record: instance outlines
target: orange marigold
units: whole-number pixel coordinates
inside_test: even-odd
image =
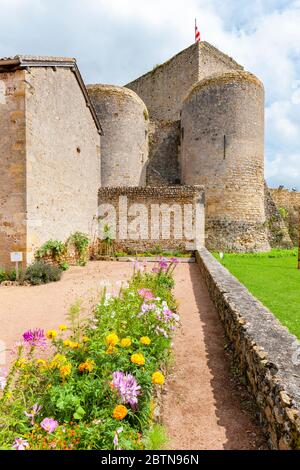
[[[163,374],[159,371],[157,371],[152,374],[152,383],[156,385],[163,385],[165,380],[165,378]]]
[[[88,359],[83,363],[81,363],[78,367],[79,371],[82,372],[91,372],[93,369],[95,365],[95,362],[92,360]]]
[[[144,354],[138,353],[133,353],[131,357],[131,362],[138,365],[144,365],[145,363],[145,359],[143,355]]]
[[[128,412],[127,408],[123,405],[117,405],[114,409],[113,413],[113,417],[118,420],[121,420],[125,418]]]
[[[106,343],[110,346],[116,346],[116,343],[117,345],[119,341],[119,337],[114,333],[110,333],[112,334],[107,335],[106,339]]]

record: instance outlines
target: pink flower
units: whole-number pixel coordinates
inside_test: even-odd
[[[55,430],[59,425],[59,423],[55,420],[52,418],[45,418],[40,424],[43,429],[49,433],[51,433],[55,431]]]
[[[174,257],[175,258],[171,258],[170,262],[171,260],[171,263],[175,264],[179,263],[179,260],[178,259]]]
[[[29,447],[29,443],[25,440],[21,438],[16,438],[13,444],[12,448],[16,450],[25,450]]]
[[[154,299],[154,295],[152,294],[151,290],[146,288],[143,288],[138,291],[138,294],[146,300],[152,300]]]
[[[38,415],[42,408],[43,407],[37,404],[34,404],[32,408],[30,413],[26,412],[25,410],[24,414],[28,417],[31,418],[31,425],[34,425],[34,419],[36,415]]]
[[[166,258],[162,257],[161,257],[159,261],[159,265],[160,269],[162,269],[163,270],[168,268],[168,262]]]
[[[25,332],[24,331],[23,337],[24,341],[30,345],[36,347],[41,346],[45,346],[46,342],[46,338],[44,334],[44,330],[40,329],[35,329],[33,330],[29,330]]]

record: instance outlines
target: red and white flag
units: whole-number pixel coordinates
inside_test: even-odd
[[[200,31],[199,31],[197,26],[196,19],[195,20],[195,42],[197,43],[201,41]]]

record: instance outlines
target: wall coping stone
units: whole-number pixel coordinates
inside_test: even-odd
[[[253,363],[249,361],[249,351],[261,365],[262,374],[272,384],[274,403],[278,407],[282,401],[282,397],[287,396],[286,403],[281,406],[290,406],[291,410],[290,414],[295,416],[296,421],[293,431],[293,437],[290,436],[283,438],[289,442],[288,448],[300,448],[300,365],[292,364],[292,356],[300,345],[296,337],[288,331],[264,305],[259,301],[223,266],[203,247],[196,252],[196,257],[201,271],[204,276],[211,297],[214,302],[224,324],[225,330],[233,345],[235,352],[243,365],[243,372],[248,372],[257,377],[257,370],[254,370]],[[256,398],[261,408],[263,421],[272,421],[268,424],[273,426],[275,419],[271,408],[271,416],[265,416],[263,404],[270,394],[270,388],[264,389],[262,384],[256,382]],[[279,448],[284,444],[279,444],[283,430],[276,422],[277,440],[271,430],[271,443],[274,448]],[[240,344],[237,344],[235,337],[239,337]],[[234,323],[235,332],[231,331]],[[285,433],[289,434],[289,430],[285,429]]]

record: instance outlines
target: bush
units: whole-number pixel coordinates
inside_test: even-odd
[[[69,239],[67,240],[67,244],[70,243],[74,245],[76,250],[76,252],[78,259],[77,264],[81,266],[83,266],[87,263],[88,259],[88,257],[89,237],[85,234],[81,232],[74,232],[74,233],[70,235]]]
[[[29,282],[33,285],[38,285],[56,281],[60,280],[62,274],[62,270],[58,267],[39,261],[37,261],[32,264],[28,266],[23,277],[24,280]]]
[[[8,275],[6,271],[1,268],[0,269],[0,283],[2,283],[4,281],[8,280]]]
[[[67,250],[66,245],[66,244],[60,241],[56,240],[49,240],[43,244],[37,251],[35,256],[39,259],[44,257],[47,256],[51,256],[54,260],[59,261],[63,255],[65,255]]]

